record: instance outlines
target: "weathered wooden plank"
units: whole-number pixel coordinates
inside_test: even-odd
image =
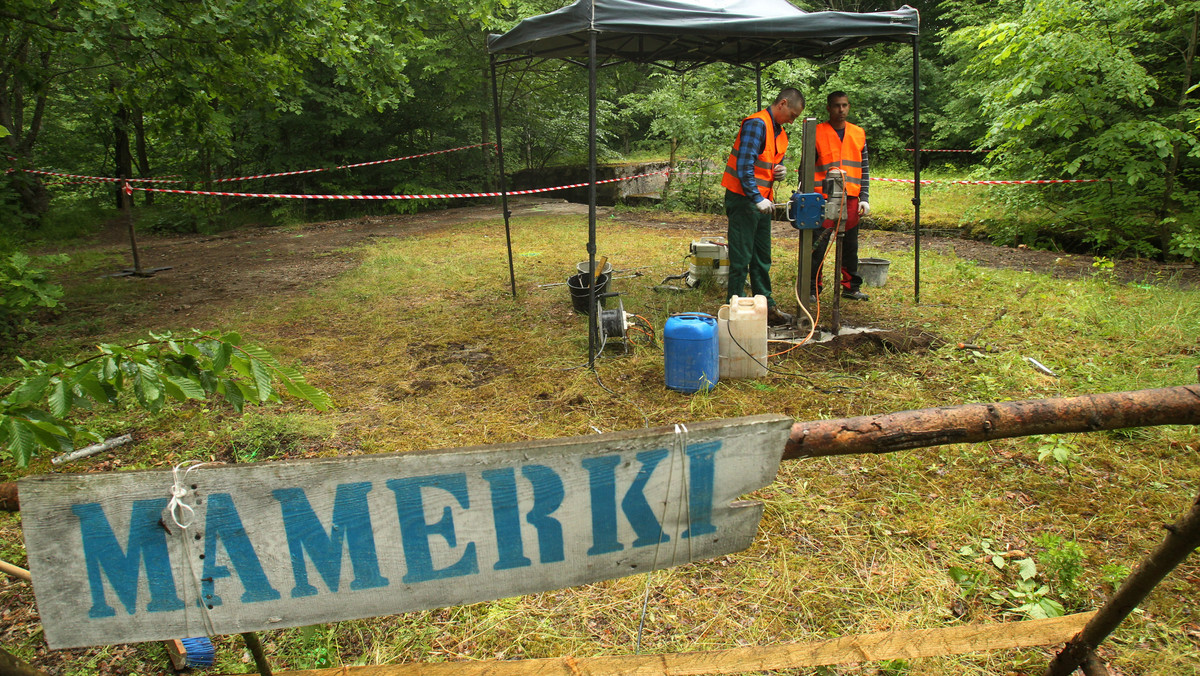
[[[670,676],[692,676],[704,674],[733,674],[886,660],[944,656],[991,650],[1032,647],[1064,643],[1080,631],[1096,613],[1090,612],[1048,619],[985,625],[969,625],[930,629],[889,631],[813,642],[744,647],[722,650],[650,655],[625,655],[466,662],[430,662],[274,672],[275,676],[599,676],[605,675]]]
[[[40,476],[20,480],[20,498],[28,559],[47,642],[57,648],[245,632],[451,606],[571,586],[663,568],[744,549],[752,542],[763,507],[737,498],[772,482],[791,420],[782,416],[760,416],[677,427],[465,449],[233,466],[206,465],[188,470]],[[167,510],[174,486],[184,491],[173,517]]]

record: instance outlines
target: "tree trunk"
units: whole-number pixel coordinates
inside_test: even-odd
[[[31,166],[30,159],[42,126],[48,98],[48,80],[35,81],[32,89],[27,92],[25,72],[44,72],[49,69],[51,53],[48,49],[39,50],[31,57],[39,63],[31,65],[30,42],[28,36],[24,36],[12,49],[10,62],[0,66],[0,123],[11,132],[6,138],[8,153],[17,159],[12,163],[14,168]],[[36,219],[49,209],[49,195],[41,178],[36,175],[14,172],[7,179],[8,184],[17,195],[20,212]],[[33,112],[26,121],[27,99],[33,96]]]
[[[1089,395],[1079,397],[966,405],[824,421],[798,422],[793,426],[783,454],[784,459],[867,453],[882,453],[947,444],[984,442],[994,439],[1043,434],[1081,432],[1169,424],[1200,424],[1200,385]]]
[[[1164,261],[1168,258],[1172,229],[1166,219],[1170,209],[1175,182],[1182,155],[1182,142],[1176,142],[1173,146],[1173,150],[1164,175],[1164,190],[1158,211],[1160,250],[1159,260]],[[1194,61],[1197,48],[1198,27],[1200,29],[1200,12],[1194,12],[1192,25],[1184,62],[1184,74],[1180,97],[1177,106],[1177,113],[1185,108],[1187,95],[1191,85]],[[1181,120],[1178,126],[1182,132],[1185,124]]]
[[[673,136],[670,139],[669,161],[668,166],[669,170],[663,192],[664,197],[670,193],[675,174],[677,162],[678,138]]]
[[[147,178],[152,176],[148,155],[142,110],[138,108],[133,115],[133,119],[138,168],[141,178]],[[144,192],[144,204],[148,206],[153,205],[154,192]],[[148,183],[144,187],[150,187],[153,185]]]
[[[129,140],[130,114],[128,108],[123,104],[118,104],[113,119],[115,175],[122,177],[133,177],[133,161],[131,153]],[[115,195],[117,209],[123,209],[123,192],[121,183],[115,183],[116,188]],[[111,85],[112,92],[116,92],[116,85]]]

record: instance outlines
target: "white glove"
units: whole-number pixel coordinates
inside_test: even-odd
[[[766,199],[762,199],[756,203],[756,206],[760,212],[765,213],[773,213],[775,207],[774,203],[770,200]]]
[[[860,201],[858,205],[858,214],[861,216],[869,216],[870,212],[870,206],[868,202],[864,201]]]
[[[774,180],[783,180],[787,175],[787,171],[784,165],[778,164],[773,167],[774,176]]]

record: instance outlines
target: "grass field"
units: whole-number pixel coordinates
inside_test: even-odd
[[[922,255],[922,306],[911,303],[912,254],[892,253],[888,285],[872,291],[872,302],[843,305],[843,322],[936,335],[933,348],[903,352],[806,346],[775,359],[766,378],[723,382],[712,392],[686,395],[664,388],[662,350],[638,335],[629,354],[610,347],[592,372],[586,368],[586,318],[573,313],[566,288],[538,286],[561,281],[575,267],[587,234],[586,218],[546,215],[514,220],[518,299],[509,297],[503,235],[496,221],[462,223],[449,229],[372,243],[350,252],[360,263],[345,275],[284,294],[268,294],[206,309],[200,329],[234,329],[295,365],[334,397],[339,407],[324,415],[290,403],[237,416],[220,402],[194,403],[153,415],[133,409],[96,412],[92,421],[103,434],[133,430],[139,442],[126,451],[75,463],[71,471],[169,467],[188,459],[260,462],[291,458],[400,451],[562,437],[764,413],[816,420],[966,403],[1045,398],[1196,383],[1200,360],[1200,292],[1167,286],[1124,286],[1103,276],[1068,281],[927,253]],[[1032,559],[1037,571],[1034,600],[1055,600],[1069,612],[1096,608],[1200,492],[1200,434],[1194,426],[1024,438],[866,456],[783,462],[776,482],[752,496],[767,507],[756,541],[748,551],[652,574],[464,607],[261,633],[275,670],[409,661],[631,654],[637,642],[643,597],[649,593],[640,645],[646,654],[822,639],[869,632],[1023,620],[1017,560]],[[1103,658],[1127,674],[1200,674],[1200,561],[1193,554],[1099,650]],[[600,223],[600,250],[618,270],[640,270],[644,276],[613,281],[627,310],[646,317],[659,331],[670,313],[715,310],[723,300],[715,288],[668,296],[650,290],[664,276],[677,273],[691,231]],[[820,668],[816,674],[1040,674],[1053,649],[1027,649]],[[158,644],[66,651],[62,673],[151,673],[167,664]],[[82,351],[87,342],[131,340],[137,335],[102,315],[87,326],[55,324],[33,349],[46,354]],[[70,302],[101,301],[113,316],[140,300],[133,285],[90,284],[67,290]],[[4,649],[37,665],[42,637],[32,629],[2,633]],[[23,564],[18,515],[0,513],[0,558]],[[249,669],[237,636],[216,638],[218,673]],[[27,614],[32,594],[0,587],[0,607],[9,619]],[[52,471],[44,457],[26,471],[0,464],[5,479]],[[775,288],[789,289],[796,274],[779,265]],[[953,344],[971,338],[995,351],[958,350]],[[1053,368],[1058,378],[1031,369],[1027,356]],[[885,188],[872,201],[881,210],[892,199]],[[186,329],[164,314],[158,329]],[[790,242],[779,241],[778,258],[787,261]]]

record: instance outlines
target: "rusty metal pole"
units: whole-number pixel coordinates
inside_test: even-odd
[[[132,216],[131,203],[132,189],[122,175],[120,194],[121,205],[123,216],[127,225],[128,233],[132,251],[133,263],[133,274],[136,276],[143,276],[143,271],[141,266],[140,259],[135,232],[134,221]]]
[[[1196,497],[1189,512],[1174,524],[1164,526],[1169,534],[1138,566],[1077,636],[1067,643],[1062,650],[1048,665],[1044,676],[1068,676],[1083,664],[1094,650],[1137,606],[1155,587],[1158,583],[1200,545],[1200,496]]]

